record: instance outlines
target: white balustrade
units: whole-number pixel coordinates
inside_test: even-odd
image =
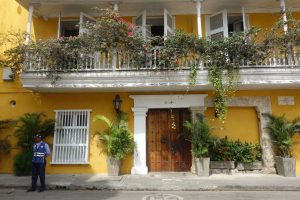
[[[135,61],[134,56],[130,51],[114,49],[104,52],[97,52],[92,55],[88,55],[82,54],[78,55],[66,56],[57,55],[57,57],[51,59],[43,57],[43,56],[29,52],[26,54],[25,71],[47,71],[51,70],[51,67],[47,66],[47,63],[53,63],[57,62],[60,66],[51,65],[56,70],[64,72],[77,71],[102,71],[147,70],[188,69],[192,63],[200,66],[202,70],[204,68],[206,62],[201,55],[196,55],[191,52],[186,54],[185,56],[177,57],[172,58],[176,66],[164,66],[166,65],[161,58],[165,56],[162,47],[154,47],[145,58],[140,57],[145,60],[139,63]],[[241,68],[275,67],[291,67],[300,66],[300,49],[296,49],[290,55],[286,55],[279,50],[274,50],[264,61],[256,62],[245,61],[245,60],[240,61]]]

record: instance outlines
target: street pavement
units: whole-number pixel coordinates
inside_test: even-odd
[[[46,191],[42,193],[36,192],[28,193],[24,190],[4,189],[0,189],[0,200],[53,200],[57,199],[62,200],[253,200],[281,200],[285,199],[290,200],[299,200],[299,191],[202,191],[198,192],[192,191],[164,191],[166,192],[158,191],[90,191],[86,190],[82,191],[65,191],[67,190]]]
[[[151,174],[144,176],[127,175],[116,177],[110,177],[103,175],[46,175],[46,182],[48,189],[53,190],[104,190],[109,191],[113,190],[118,191],[298,191],[300,194],[300,177],[289,178],[271,174],[251,174],[229,175],[213,175],[209,177],[199,177],[190,173],[164,173],[160,174]],[[18,177],[11,175],[0,175],[0,189],[27,189],[30,185],[31,177]]]

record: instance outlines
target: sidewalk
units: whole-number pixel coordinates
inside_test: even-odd
[[[166,174],[152,174],[144,176],[140,176],[126,175],[118,177],[110,177],[102,175],[47,175],[46,180],[48,189],[55,190],[55,189],[62,190],[115,190],[138,191],[300,191],[300,177],[294,178],[287,178],[275,175],[250,174],[234,175],[214,175],[204,178],[188,173],[170,173]],[[27,189],[30,185],[31,177],[16,177],[12,175],[0,175],[0,189],[6,188]]]

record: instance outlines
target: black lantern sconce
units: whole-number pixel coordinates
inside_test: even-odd
[[[120,112],[121,108],[122,101],[119,95],[116,95],[115,99],[113,101],[114,107],[116,111],[116,112]]]

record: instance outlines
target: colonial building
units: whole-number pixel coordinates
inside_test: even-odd
[[[102,153],[101,147],[92,134],[104,127],[92,120],[95,115],[100,114],[113,118],[114,114],[113,101],[118,94],[122,101],[122,110],[129,114],[129,126],[132,131],[137,146],[134,155],[124,160],[121,173],[144,174],[157,171],[189,171],[192,164],[192,158],[189,147],[180,142],[183,130],[182,122],[198,113],[203,113],[214,127],[220,127],[219,122],[215,119],[212,87],[209,83],[206,69],[199,70],[196,85],[186,94],[189,83],[189,70],[157,70],[154,62],[149,66],[137,70],[131,66],[129,62],[120,62],[117,52],[111,52],[107,59],[89,59],[90,64],[73,66],[77,71],[65,69],[60,75],[60,79],[54,84],[39,70],[47,70],[40,64],[28,62],[19,77],[10,77],[10,68],[0,68],[0,119],[15,119],[27,112],[44,112],[48,118],[52,118],[64,125],[56,128],[54,138],[48,138],[52,151],[52,155],[47,164],[47,173],[56,174],[80,173],[84,174],[99,173],[106,173],[106,155]],[[295,18],[300,19],[299,0],[169,0],[122,0],[116,1],[100,0],[0,0],[0,33],[6,33],[10,30],[28,32],[25,43],[31,40],[76,36],[85,29],[77,24],[87,20],[92,21],[97,18],[97,12],[94,8],[112,8],[119,11],[124,20],[139,26],[148,28],[142,29],[144,35],[169,35],[176,28],[203,37],[219,35],[227,37],[233,32],[244,31],[252,27],[271,28],[280,16],[280,11],[290,8]],[[229,110],[224,130],[216,128],[213,133],[222,137],[261,144],[265,168],[274,168],[274,154],[271,148],[271,140],[266,128],[266,120],[262,113],[284,114],[290,119],[300,116],[300,52],[293,52],[295,59],[293,63],[288,61],[276,50],[263,64],[241,66],[238,92],[228,102]],[[8,155],[0,155],[0,173],[11,173],[13,169],[13,157],[19,151],[15,149]],[[300,146],[293,145],[293,152],[298,164],[297,173],[300,174]],[[172,144],[180,144],[182,148],[173,149]],[[175,129],[169,128],[174,121],[177,125]],[[14,130],[9,130],[4,134],[12,134]],[[294,141],[300,141],[300,137],[296,137]],[[154,49],[153,53],[154,59],[156,54]]]

